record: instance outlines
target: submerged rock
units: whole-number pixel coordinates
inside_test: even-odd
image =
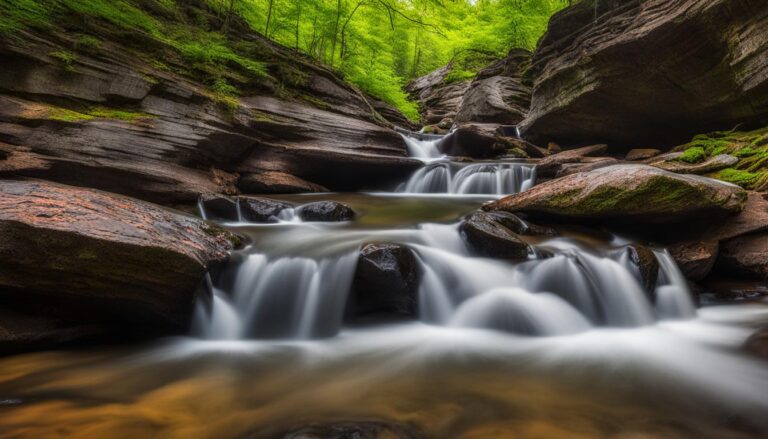
[[[522,125],[524,136],[535,143],[558,142],[565,144],[600,141],[628,148],[649,145],[673,145],[681,143],[697,133],[730,128],[740,123],[756,123],[768,117],[768,36],[764,30],[768,24],[768,3],[763,0],[702,0],[680,1],[658,0],[597,0],[576,3],[554,15],[534,54],[531,71],[534,81],[531,110]]]
[[[200,196],[199,203],[199,207],[204,210],[203,214],[207,220],[218,221],[238,221],[239,219],[237,203],[235,200],[224,196],[213,194],[204,194]]]
[[[265,198],[240,197],[238,201],[240,205],[241,214],[244,221],[265,223],[272,222],[276,222],[278,216],[283,210],[293,208],[293,204],[287,202]]]
[[[521,240],[515,232],[506,226],[509,225],[512,229],[523,230],[524,226],[516,222],[511,218],[501,217],[493,213],[479,212],[474,212],[462,221],[459,230],[463,238],[473,251],[482,256],[512,259],[527,259],[529,252],[529,245]]]
[[[677,174],[644,165],[615,165],[588,172],[571,175],[540,184],[525,192],[509,196],[483,207],[489,211],[524,212],[542,216],[576,219],[594,219],[630,222],[644,221],[650,223],[674,223],[706,216],[713,218],[737,214],[743,209],[747,198],[747,192],[737,186],[705,177]]]
[[[355,213],[353,209],[345,204],[334,201],[320,201],[302,205],[297,210],[298,216],[304,221],[331,222],[350,221],[355,218]]]
[[[78,327],[95,325],[104,330],[114,328],[136,334],[178,332],[188,328],[197,289],[209,267],[226,260],[238,238],[218,227],[197,219],[168,211],[149,203],[98,191],[36,181],[0,181],[0,288],[3,292],[0,298],[6,310],[18,309],[22,314],[32,307],[36,319],[29,324],[31,328],[40,327],[39,320],[50,317],[49,327]],[[62,336],[51,331],[38,333],[40,339],[55,342]]]
[[[354,314],[359,315],[378,313],[393,313],[413,317],[418,316],[418,291],[420,274],[416,257],[413,250],[405,246],[396,244],[368,244],[361,249],[353,285],[352,307]]]

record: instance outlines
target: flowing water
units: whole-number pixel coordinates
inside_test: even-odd
[[[398,193],[290,195],[279,198],[297,205],[324,199],[347,203],[359,213],[355,221],[340,223],[302,223],[289,208],[273,224],[228,223],[224,225],[249,237],[250,245],[234,254],[229,267],[208,279],[212,299],[199,304],[191,336],[139,346],[38,353],[0,359],[0,437],[167,438],[756,438],[768,436],[768,366],[745,355],[738,349],[752,330],[768,322],[768,305],[759,302],[697,309],[692,294],[669,253],[663,248],[652,249],[660,268],[656,284],[647,287],[625,248],[631,241],[604,231],[562,226],[558,236],[524,236],[531,250],[527,260],[515,262],[478,257],[466,246],[458,227],[461,218],[500,194],[525,190],[535,183],[535,169],[527,165],[503,163],[458,164],[426,163]],[[375,318],[350,321],[346,311],[361,245],[380,242],[401,243],[414,250],[419,273],[418,314],[412,319]]]

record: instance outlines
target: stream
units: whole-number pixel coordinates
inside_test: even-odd
[[[738,351],[753,330],[768,321],[768,305],[761,303],[699,307],[670,254],[663,248],[652,249],[660,268],[657,282],[648,292],[624,250],[632,240],[606,231],[573,226],[558,227],[559,236],[524,236],[531,250],[527,260],[516,262],[477,257],[466,245],[459,231],[460,219],[493,198],[530,189],[536,182],[535,166],[518,162],[454,163],[435,153],[434,140],[407,139],[409,153],[426,165],[391,192],[284,195],[273,198],[299,204],[322,200],[342,201],[357,212],[356,220],[338,223],[303,222],[287,209],[271,224],[235,222],[221,224],[250,238],[222,273],[209,279],[212,301],[199,303],[190,335],[139,345],[24,354],[0,359],[0,437],[66,437],[77,431],[77,437],[248,438],[751,438],[768,437],[768,367]],[[419,272],[418,311],[414,319],[394,318],[349,319],[347,308],[360,248],[367,243],[402,243],[415,252]]]

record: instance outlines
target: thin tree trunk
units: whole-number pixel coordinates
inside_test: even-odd
[[[267,37],[269,36],[269,29],[273,10],[274,2],[274,0],[269,0],[268,5],[268,11],[266,23],[265,27],[264,36]]]

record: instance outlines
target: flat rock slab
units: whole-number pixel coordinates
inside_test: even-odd
[[[674,223],[701,217],[705,215],[724,216],[737,214],[744,208],[747,198],[747,192],[735,185],[704,177],[676,174],[646,165],[615,165],[588,172],[574,174],[541,184],[525,192],[509,196],[485,206],[485,210],[499,210],[511,212],[521,212],[568,219],[592,219],[631,222],[642,221],[652,223]]]
[[[5,308],[33,306],[40,311],[54,304],[56,318],[81,323],[99,323],[133,328],[137,331],[166,331],[187,329],[197,289],[210,265],[225,261],[239,238],[204,221],[167,210],[153,204],[99,191],[36,181],[0,181],[0,298]]]

